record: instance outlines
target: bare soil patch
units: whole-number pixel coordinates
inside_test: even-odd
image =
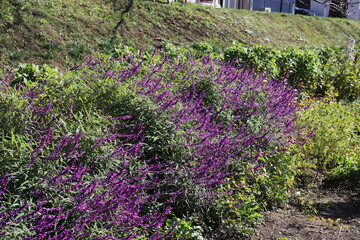
[[[255,233],[249,238],[253,240],[274,240],[278,239],[305,240],[319,239],[324,240],[356,240],[360,239],[360,185],[352,183],[335,184],[329,183],[323,183],[319,186],[311,189],[298,191],[298,196],[293,198],[288,204],[278,209],[264,212],[264,218],[262,224],[255,229]]]

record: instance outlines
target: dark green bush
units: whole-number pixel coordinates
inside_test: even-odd
[[[330,93],[337,93],[337,99],[356,100],[360,95],[359,53],[356,49],[352,50],[351,55],[343,49],[339,48],[299,48],[290,47],[278,50],[270,47],[258,46],[244,47],[241,43],[225,50],[223,59],[226,61],[232,61],[236,59],[239,64],[247,64],[250,68],[254,68],[256,72],[268,73],[270,77],[287,78],[290,85],[301,90],[303,95],[323,97]]]
[[[321,64],[317,52],[312,49],[310,49],[284,48],[286,49],[281,50],[279,55],[277,59],[277,65],[279,68],[279,77],[286,77],[291,85],[306,92],[318,94],[324,94],[321,83],[317,82],[321,73],[320,68]]]
[[[224,61],[231,61],[237,59],[239,64],[245,64],[251,68],[255,68],[255,72],[263,74],[268,72],[270,76],[274,77],[279,75],[279,67],[276,63],[278,52],[274,49],[270,47],[257,45],[249,48],[242,45],[242,44],[238,44],[225,50],[224,55]]]
[[[332,86],[331,90],[335,92],[338,96],[337,97],[338,100],[344,100],[353,101],[360,97],[360,73],[359,69],[360,63],[360,59],[357,57],[351,60],[347,55],[343,54],[341,55],[336,55],[329,59],[323,66],[323,74],[321,80],[327,83]]]

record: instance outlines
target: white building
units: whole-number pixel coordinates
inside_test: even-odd
[[[224,8],[243,9],[258,11],[281,12],[286,13],[292,13],[294,4],[295,4],[295,0],[222,0],[222,5]]]
[[[220,0],[184,0],[185,2],[190,3],[197,3],[203,5],[213,6],[216,7],[220,7]]]
[[[293,8],[295,4],[298,7],[308,9],[315,13],[319,16],[328,17],[330,10],[330,2],[319,3],[319,1],[309,0],[184,0],[185,2],[192,3],[197,3],[203,5],[236,9],[242,9],[258,11],[269,11],[274,12],[293,13]],[[348,0],[349,2],[347,10],[347,19],[360,20],[360,5],[359,0]]]
[[[348,3],[346,13],[347,19],[360,20],[360,4],[358,0],[348,0]],[[327,17],[329,16],[330,8],[330,2],[320,3],[317,2],[313,0],[311,0],[310,5],[310,10],[311,10],[317,13],[322,16]]]
[[[222,7],[225,8],[240,9],[253,10],[252,7],[252,0],[222,0]]]

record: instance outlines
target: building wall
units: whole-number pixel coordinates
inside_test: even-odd
[[[223,0],[223,6],[221,7],[225,8],[238,9],[237,4],[237,0]]]
[[[350,0],[349,3],[347,11],[347,18],[350,19],[356,20],[360,20],[360,5],[357,0]],[[353,2],[358,2],[356,3],[351,3]]]
[[[349,3],[347,11],[347,18],[350,19],[356,20],[360,20],[360,2],[359,4],[358,0],[349,0]],[[312,0],[311,3],[311,7],[310,9],[315,12],[322,16],[327,17],[328,17],[330,9],[329,4],[321,4],[316,2]],[[354,2],[353,4],[351,3]]]
[[[188,2],[195,3],[195,2],[201,5],[212,6],[216,7],[220,7],[220,0],[194,0],[196,1],[192,0],[190,1],[188,0]]]
[[[326,5],[313,1],[311,1],[310,10],[318,14],[320,15],[318,16],[322,16],[326,17],[330,14],[329,13],[330,8],[328,4],[327,5],[325,4]]]
[[[240,9],[245,9],[257,11],[264,11],[264,8],[270,8],[272,12],[292,13],[292,5],[297,0],[227,0],[223,0],[223,6],[221,6],[225,8]],[[330,8],[328,5],[321,4],[312,0],[309,7],[305,7],[321,16],[328,17]],[[348,7],[347,13],[348,19],[360,20],[360,3],[355,3],[359,0],[349,0],[350,3]],[[187,0],[190,1],[197,1],[195,0]],[[351,4],[351,1],[354,2],[354,4]],[[252,1],[252,6],[250,6],[251,2]]]
[[[252,7],[251,5],[251,1],[249,0],[223,0],[223,7],[225,8],[240,9],[245,9],[257,11],[264,11],[265,8],[270,8],[272,12],[278,12],[291,13],[292,7],[292,2],[296,0],[252,0]]]
[[[253,10],[258,11],[263,11],[265,7],[266,8],[270,8],[272,12],[276,12],[291,13],[292,9],[292,5],[293,1],[285,0],[253,0]]]

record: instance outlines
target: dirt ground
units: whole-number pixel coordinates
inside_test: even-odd
[[[338,183],[339,184],[329,183],[322,183],[318,186],[297,191],[294,197],[289,203],[278,209],[264,212],[264,218],[262,224],[255,229],[255,233],[249,238],[252,240],[342,240],[360,240],[360,184]]]

